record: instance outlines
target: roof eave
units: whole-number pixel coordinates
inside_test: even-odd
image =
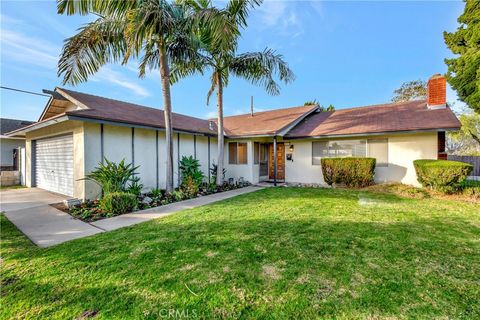
[[[103,119],[95,117],[90,117],[82,115],[71,114],[67,113],[68,120],[89,122],[94,123],[107,124],[117,126],[121,126],[138,128],[162,131],[166,131],[164,127],[156,126],[151,126],[137,123],[133,122],[126,122],[118,121]],[[208,136],[216,136],[216,133],[213,132],[211,133],[189,130],[182,130],[173,128],[173,131],[179,133],[191,134],[195,135]]]
[[[338,138],[343,138],[365,136],[374,136],[387,135],[406,134],[423,133],[432,132],[453,131],[457,131],[461,128],[457,127],[448,127],[446,128],[436,128],[424,129],[404,130],[394,131],[372,132],[361,133],[349,134],[340,134],[320,135],[292,136],[288,136],[288,135],[283,138],[286,140],[311,139],[315,139]]]
[[[61,115],[56,116],[43,121],[34,123],[28,126],[12,131],[5,134],[6,136],[11,137],[24,137],[26,133],[35,130],[68,120],[68,118],[65,114],[61,114]]]

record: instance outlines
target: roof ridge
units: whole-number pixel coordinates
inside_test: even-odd
[[[417,99],[419,100],[402,101],[385,103],[381,103],[369,105],[359,106],[337,109],[334,111],[332,112],[338,111],[349,110],[353,109],[370,108],[374,108],[384,106],[391,106],[410,103],[418,102],[416,103],[425,102],[426,104],[427,100],[425,99]]]
[[[57,87],[61,90],[63,90],[75,93],[94,97],[108,100],[132,105],[138,107],[142,108],[151,109],[158,111],[164,112],[164,109],[157,108],[149,106],[142,105],[135,103],[125,101],[102,96],[73,90],[60,87]],[[208,121],[208,119],[204,119],[192,116],[174,112],[171,113],[179,116],[188,117],[200,120],[207,121]]]
[[[254,112],[254,116],[256,114],[271,112],[274,112],[284,110],[297,109],[311,107],[311,108],[315,107],[319,107],[316,105],[304,105],[302,106],[298,106],[283,108],[279,108],[268,110]],[[244,116],[249,116],[252,114],[248,113],[245,113],[241,114],[228,116],[224,116],[224,118],[230,118]]]

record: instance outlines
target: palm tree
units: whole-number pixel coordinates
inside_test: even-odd
[[[163,97],[167,152],[166,179],[166,191],[170,193],[173,189],[173,146],[172,109],[170,89],[170,66],[181,60],[186,64],[196,52],[194,38],[190,36],[189,12],[183,5],[170,3],[164,0],[126,0],[118,1],[96,0],[58,0],[57,5],[59,14],[94,14],[98,16],[96,20],[83,26],[76,35],[66,40],[60,57],[58,68],[58,75],[63,77],[63,82],[74,85],[85,81],[107,63],[119,63],[126,64],[130,58],[140,57],[139,76],[144,77],[147,69],[151,70],[158,69],[160,73]]]
[[[172,71],[171,81],[175,82],[184,77],[197,73],[203,74],[205,70],[211,71],[211,87],[207,94],[207,105],[212,94],[216,91],[217,97],[217,120],[218,142],[218,153],[217,172],[222,172],[224,167],[224,135],[223,112],[223,90],[228,84],[230,75],[243,78],[255,84],[264,86],[268,94],[277,95],[281,92],[279,86],[272,77],[276,74],[282,82],[288,83],[294,80],[294,75],[281,55],[268,48],[261,52],[249,52],[237,55],[237,41],[240,35],[240,29],[246,28],[246,20],[250,9],[260,4],[262,0],[230,0],[224,9],[215,8],[210,0],[190,0],[185,2],[197,13],[196,17],[199,24],[196,33],[200,43],[201,50],[191,59],[187,61],[182,61],[175,65]],[[201,17],[208,16],[214,16],[213,23],[205,24]],[[216,184],[220,186],[223,182],[223,175],[217,174]],[[222,32],[218,33],[219,27]]]

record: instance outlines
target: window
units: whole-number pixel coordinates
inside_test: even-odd
[[[321,164],[320,159],[323,157],[328,157],[328,142],[313,142],[312,145],[312,165],[319,165]]]
[[[240,164],[247,164],[247,143],[238,143],[237,152],[238,156],[238,160],[237,163]]]
[[[229,144],[229,164],[247,164],[247,143],[243,143],[231,142]]]
[[[254,142],[254,164],[259,164],[260,156],[260,143],[256,142]]]
[[[230,142],[229,145],[229,164],[236,164],[237,162],[237,143],[235,142]]]
[[[369,139],[368,141],[369,157],[375,158],[376,160],[376,166],[379,167],[384,167],[388,166],[388,139]]]
[[[362,140],[327,141],[318,141],[312,142],[312,165],[321,165],[320,159],[323,157],[364,157],[368,156],[376,159],[376,166],[380,167],[384,167],[388,166],[388,139],[369,139],[368,141]],[[368,154],[367,151],[367,145],[368,147]]]
[[[312,142],[312,165],[320,165],[321,163],[320,159],[324,157],[366,157],[367,151],[367,144],[365,140],[346,140],[342,141],[326,141]]]

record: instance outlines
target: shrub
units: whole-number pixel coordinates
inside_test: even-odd
[[[374,158],[360,158],[350,157],[348,158],[322,158],[321,163],[324,180],[328,185],[332,185],[334,183],[342,183],[349,187],[365,187],[374,184],[374,172],[376,161]]]
[[[128,182],[132,182],[132,180],[136,174],[135,172],[138,167],[139,166],[135,167],[131,164],[125,164],[125,159],[122,160],[117,164],[105,158],[105,163],[100,163],[93,171],[86,175],[84,179],[93,181],[99,185],[102,189],[103,193],[106,194],[113,192],[121,192],[126,191]]]
[[[451,193],[459,190],[464,181],[473,169],[471,164],[456,161],[442,160],[415,160],[414,165],[416,172],[418,181],[425,187],[429,187],[435,190],[447,193]]]
[[[104,196],[99,202],[99,208],[108,214],[113,216],[122,214],[133,211],[137,208],[138,202],[137,197],[133,194],[125,192],[112,192],[114,193],[109,193]]]
[[[133,177],[132,177],[128,186],[126,190],[125,191],[129,193],[133,194],[138,197],[139,196],[141,195],[141,192],[144,186],[140,181],[140,178],[136,176],[135,176]]]
[[[183,156],[180,162],[179,167],[181,175],[182,183],[187,180],[191,178],[197,185],[198,186],[201,184],[204,176],[203,172],[200,169],[200,165],[199,160],[195,159],[191,156],[187,157]]]
[[[193,198],[197,196],[199,191],[199,184],[192,178],[194,177],[189,177],[185,179],[184,180],[180,188],[183,193],[185,198]]]

